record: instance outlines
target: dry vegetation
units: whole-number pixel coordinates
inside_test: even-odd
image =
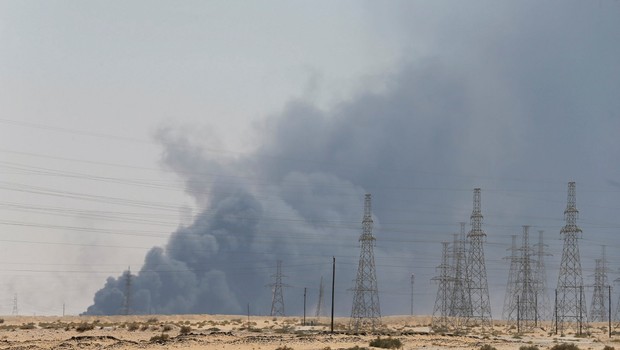
[[[527,350],[614,350],[614,344],[620,342],[620,334],[608,339],[606,326],[600,325],[590,328],[590,336],[578,337],[571,333],[555,336],[544,326],[531,333],[516,334],[514,327],[498,323],[491,329],[469,327],[456,331],[448,329],[431,329],[429,317],[383,317],[384,326],[379,332],[364,334],[348,334],[347,329],[347,319],[337,319],[334,335],[329,332],[329,319],[308,320],[308,325],[302,326],[300,318],[253,317],[249,320],[238,316],[200,315],[177,315],[173,316],[81,317],[5,317],[0,323],[0,349],[165,349],[312,350],[410,349]]]

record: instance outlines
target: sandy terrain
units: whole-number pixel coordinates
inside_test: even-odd
[[[356,347],[369,348],[369,342],[376,338],[376,334],[355,335],[346,333],[347,318],[336,318],[336,334],[329,334],[329,319],[321,319],[321,324],[302,326],[300,317],[250,317],[249,326],[247,316],[202,315],[176,315],[169,316],[59,317],[17,317],[5,316],[0,328],[0,349],[222,349],[263,350],[288,349],[299,350],[346,349]],[[436,334],[429,331],[430,318],[392,316],[382,318],[385,327],[383,337],[391,336],[400,340],[404,349],[478,349],[486,343],[500,350],[517,349],[521,346],[535,345],[544,350],[558,343],[570,342],[578,345],[581,350],[601,350],[606,346],[620,345],[620,335],[608,338],[604,324],[591,325],[591,337],[579,338],[568,335],[564,337],[549,335],[547,331],[540,329],[535,332],[516,336],[515,330],[498,323],[491,330],[468,328],[462,335],[446,334]],[[154,337],[168,338],[158,342]]]

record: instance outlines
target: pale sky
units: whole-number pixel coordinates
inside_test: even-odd
[[[64,302],[70,315],[84,312],[108,276],[118,277],[128,267],[139,272],[151,246],[165,246],[171,233],[217,206],[222,182],[240,182],[264,209],[256,235],[265,240],[284,239],[270,234],[269,220],[296,221],[285,246],[298,255],[284,257],[292,295],[320,278],[295,271],[295,261],[342,254],[345,265],[340,283],[341,315],[350,313],[352,274],[359,250],[356,240],[361,228],[363,194],[370,191],[376,199],[377,262],[383,310],[391,314],[408,312],[409,275],[415,272],[421,313],[431,313],[436,287],[431,281],[443,240],[451,240],[461,220],[469,222],[472,188],[481,186],[492,278],[494,316],[500,317],[507,265],[503,260],[512,234],[520,234],[522,224],[545,230],[554,257],[549,257],[549,288],[556,286],[567,181],[576,181],[582,229],[584,277],[588,284],[602,243],[607,245],[612,270],[618,269],[620,190],[620,140],[620,2],[603,0],[594,2],[570,1],[402,1],[267,1],[263,2],[203,1],[0,1],[0,280],[0,314],[11,314],[15,294],[21,314],[60,314]],[[348,245],[309,251],[304,244],[337,234],[339,225],[346,227]],[[251,251],[272,260],[275,246],[258,246]],[[218,252],[218,259],[237,263],[236,256]],[[256,313],[268,312],[269,305],[256,305]],[[263,285],[270,283],[271,270],[265,272]],[[393,248],[400,260],[388,260]]]

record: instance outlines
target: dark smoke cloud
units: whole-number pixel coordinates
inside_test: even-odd
[[[202,210],[193,223],[174,232],[164,248],[153,248],[146,256],[144,265],[133,279],[134,313],[242,313],[249,302],[254,313],[269,313],[271,297],[268,285],[278,259],[284,260],[287,314],[300,313],[303,287],[315,294],[321,275],[329,280],[332,255],[338,258],[336,311],[343,316],[349,313],[358,252],[357,240],[361,227],[363,193],[372,192],[377,242],[376,253],[382,312],[400,315],[409,311],[409,279],[412,272],[416,274],[418,313],[430,313],[435,289],[429,282],[439,261],[440,241],[451,240],[461,221],[469,221],[473,187],[482,187],[484,227],[488,235],[487,257],[493,312],[499,318],[507,269],[503,261],[512,234],[519,234],[521,225],[529,224],[546,231],[549,240],[557,239],[562,222],[567,181],[577,180],[582,215],[590,219],[582,227],[589,242],[605,242],[613,232],[595,222],[614,222],[613,208],[618,202],[603,191],[620,173],[613,155],[620,151],[620,144],[613,130],[619,130],[620,72],[612,62],[620,62],[619,46],[610,47],[601,32],[620,33],[618,22],[601,13],[599,19],[610,28],[573,23],[583,10],[571,2],[553,25],[547,25],[544,18],[531,17],[529,2],[508,22],[529,24],[525,27],[503,27],[504,31],[463,30],[469,25],[483,26],[487,17],[468,20],[458,17],[453,24],[458,28],[446,42],[460,54],[436,44],[436,55],[404,64],[393,74],[385,76],[383,89],[366,89],[326,110],[302,99],[293,100],[256,130],[261,144],[252,154],[234,157],[208,151],[175,129],[162,129],[157,137],[164,149],[161,163],[178,173]],[[124,294],[124,278],[108,278],[86,314],[119,314]],[[588,60],[565,60],[576,50],[590,50],[597,64],[595,84],[582,79],[592,68]],[[581,29],[579,42],[568,39],[561,30],[574,24]],[[556,271],[548,271],[550,287],[555,285]],[[602,112],[592,117],[583,116],[589,108]],[[550,246],[559,261],[558,241]],[[552,11],[535,1],[538,11]],[[596,48],[603,47],[601,59],[595,54]],[[445,40],[445,28],[438,31]],[[589,258],[587,248],[581,250]]]

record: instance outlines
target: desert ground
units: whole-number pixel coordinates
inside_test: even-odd
[[[65,317],[41,316],[4,316],[0,325],[0,349],[204,349],[279,350],[370,349],[370,341],[378,337],[399,339],[403,349],[479,349],[484,345],[490,345],[498,350],[517,349],[523,346],[536,346],[541,350],[545,350],[562,343],[573,343],[583,350],[601,350],[606,347],[620,346],[620,334],[609,338],[605,324],[592,324],[589,329],[590,335],[586,337],[576,337],[569,332],[563,336],[550,333],[549,327],[542,326],[529,333],[517,334],[514,327],[496,321],[492,328],[467,327],[458,331],[433,332],[430,326],[430,317],[391,316],[382,318],[382,328],[380,333],[354,334],[347,332],[348,318],[336,318],[335,323],[335,333],[330,333],[330,319],[307,318],[305,327],[300,317],[280,317],[250,316],[249,321],[247,316],[211,315],[152,315],[148,316],[69,316]]]

